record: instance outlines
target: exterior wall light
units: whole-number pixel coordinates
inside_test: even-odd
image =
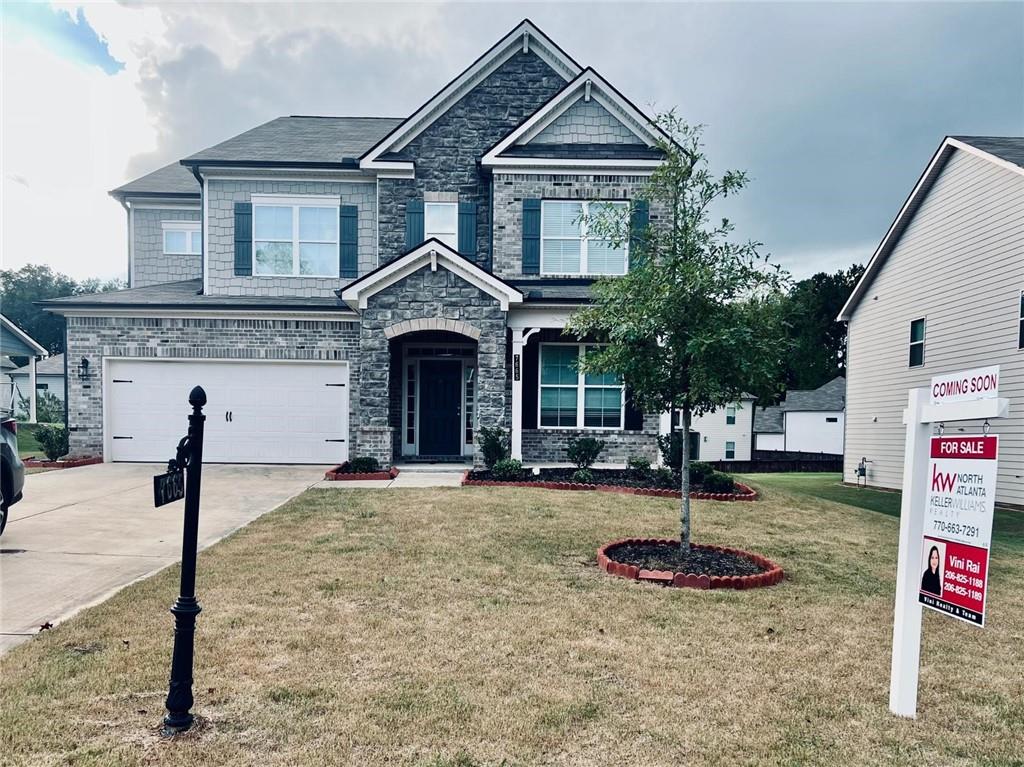
[[[82,357],[77,369],[79,380],[88,380],[90,373],[89,374],[90,365],[89,360],[85,357]]]

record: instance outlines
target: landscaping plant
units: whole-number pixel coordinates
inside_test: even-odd
[[[735,488],[733,480],[731,476],[725,473],[712,470],[703,477],[702,484],[705,492],[714,493],[730,493],[734,492]]]
[[[508,458],[504,458],[496,461],[491,469],[494,479],[501,481],[517,481],[522,477],[523,471],[523,466],[520,460]]]
[[[581,358],[583,372],[597,374],[613,372],[621,375],[637,406],[645,412],[680,412],[680,538],[683,550],[689,551],[691,526],[689,438],[691,419],[738,401],[746,391],[767,402],[776,393],[789,343],[785,329],[783,303],[789,276],[758,253],[759,243],[729,241],[734,226],[726,219],[712,222],[709,209],[723,198],[734,195],[748,183],[746,173],[731,170],[717,178],[711,175],[701,144],[701,128],[687,125],[671,111],[656,118],[664,136],[657,142],[665,160],[654,170],[644,191],[621,213],[607,209],[587,221],[588,231],[617,247],[629,242],[629,272],[623,276],[598,280],[593,287],[594,303],[573,313],[568,328],[580,338],[593,337],[606,344]]]
[[[50,391],[41,390],[37,392],[36,405],[36,421],[40,423],[63,424],[65,419],[64,401]],[[19,394],[18,417],[26,420],[30,411],[30,401],[28,397],[24,397]]]
[[[593,472],[588,468],[578,468],[573,474],[571,478],[573,483],[582,484],[591,484],[594,480]]]
[[[483,460],[487,469],[493,470],[497,462],[510,456],[510,446],[509,437],[501,427],[485,427],[478,428],[478,443],[481,449]]]
[[[351,473],[374,473],[380,471],[380,463],[375,457],[369,456],[360,456],[352,459],[349,463],[349,469]]]
[[[651,474],[651,465],[650,460],[642,456],[632,456],[627,459],[627,468],[630,478],[636,480],[640,481],[648,479]]]
[[[573,437],[568,440],[565,457],[579,469],[588,469],[593,466],[606,444],[604,441],[591,437]]]
[[[44,453],[50,461],[55,461],[69,452],[68,430],[62,425],[56,424],[41,424],[36,427],[35,434],[36,439],[42,448]]]

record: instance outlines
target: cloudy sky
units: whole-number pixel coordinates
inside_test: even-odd
[[[582,64],[593,66],[636,103],[653,111],[676,107],[687,120],[707,125],[706,144],[714,169],[747,169],[753,184],[728,210],[743,238],[756,239],[798,277],[867,260],[944,134],[1017,135],[1024,133],[1024,3],[631,3],[341,4],[311,3],[85,4],[6,2],[1,8],[0,109],[2,113],[2,266],[45,263],[78,278],[125,276],[125,213],[106,190],[282,114],[406,116],[524,17],[529,17]]]

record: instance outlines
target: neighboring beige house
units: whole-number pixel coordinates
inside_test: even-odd
[[[754,418],[755,449],[840,455],[843,453],[846,380],[840,375],[816,389],[787,391],[783,404],[757,409]]]
[[[1024,138],[960,137],[946,137],[872,258],[838,319],[848,322],[847,396],[844,479],[852,484],[859,460],[868,458],[867,484],[891,489],[902,487],[905,429],[901,419],[909,388],[927,386],[934,375],[989,365],[1000,365],[1000,396],[1010,398],[1011,417],[992,423],[992,433],[1000,434],[1000,447],[997,502],[1024,506]],[[947,432],[981,433],[982,423],[968,422],[947,426]]]

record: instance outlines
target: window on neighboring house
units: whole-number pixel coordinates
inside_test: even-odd
[[[1024,291],[1021,291],[1020,298],[1020,311],[1018,349],[1024,349]]]
[[[543,200],[541,214],[541,273],[555,275],[624,275],[628,267],[628,243],[623,243],[618,247],[613,247],[611,240],[588,236],[587,220],[612,211],[622,214],[628,207],[628,202],[594,201],[555,201]]]
[[[458,250],[458,204],[454,202],[425,202],[424,207],[424,239],[436,238],[450,247],[454,250]]]
[[[163,221],[162,225],[163,233],[163,253],[167,255],[202,255],[202,236],[199,222],[189,222]]]
[[[727,425],[735,425],[736,421],[736,414],[737,410],[735,406],[728,406],[726,409],[726,421]]]
[[[735,459],[735,442],[731,441],[727,441],[725,444],[725,459]]]
[[[542,344],[540,350],[540,427],[549,427],[621,429],[623,425],[624,411],[624,386],[620,376],[613,374],[585,374],[579,371],[579,361],[586,353],[600,347],[584,344]]]
[[[912,320],[910,331],[909,358],[909,367],[923,366],[925,357],[925,318]]]
[[[337,277],[339,269],[339,205],[336,198],[314,199],[307,201],[269,198],[261,199],[254,195],[253,202],[254,275]]]

